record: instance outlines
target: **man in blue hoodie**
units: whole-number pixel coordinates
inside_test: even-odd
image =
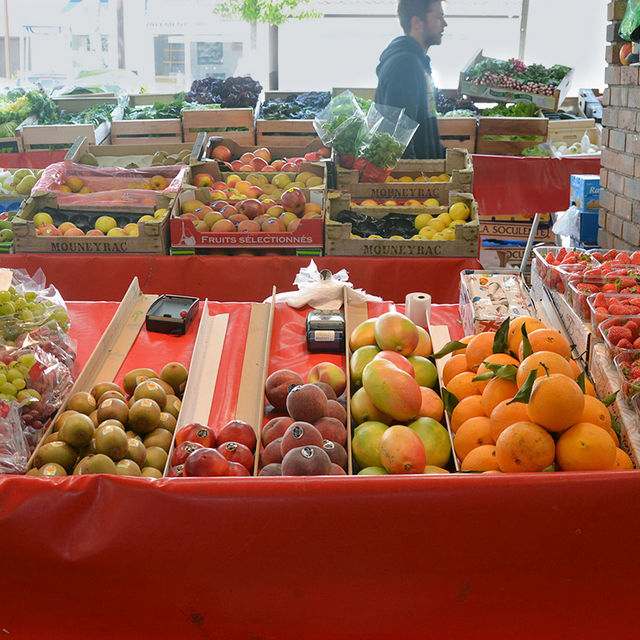
[[[404,158],[442,158],[445,154],[445,149],[440,141],[436,112],[436,89],[431,77],[430,57],[426,54],[430,46],[441,44],[443,32],[447,24],[445,19],[441,0],[398,0],[398,14],[401,25],[406,35],[395,38],[381,55],[377,69],[378,85],[375,98],[376,103],[398,107],[404,107],[407,115],[420,125],[404,154]]]

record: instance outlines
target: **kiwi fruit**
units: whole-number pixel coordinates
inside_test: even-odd
[[[39,470],[37,467],[33,467],[27,471],[25,475],[38,476],[40,475]]]
[[[140,434],[148,433],[157,428],[160,418],[161,411],[159,406],[155,401],[145,398],[135,402],[129,411],[129,427]]]
[[[139,167],[139,165],[137,163],[133,162],[129,163],[124,167],[127,169],[138,169]]]
[[[87,473],[86,468],[88,462],[93,455],[86,455],[77,463],[73,471],[73,475],[82,475]]]
[[[151,467],[143,467],[141,474],[142,477],[160,479],[162,478],[162,472],[155,468]]]
[[[157,446],[153,446],[146,449],[146,457],[144,465],[146,467],[152,467],[161,472],[164,470],[168,456],[167,452],[163,449]]]
[[[120,400],[126,403],[126,399],[124,395],[121,391],[109,390],[102,395],[100,400],[100,404],[110,398],[115,398]]]
[[[67,403],[67,410],[74,411],[87,415],[87,416],[96,410],[96,399],[88,392],[77,392],[70,397]]]
[[[160,375],[160,378],[169,384],[173,389],[176,396],[182,394],[184,390],[188,376],[188,371],[186,367],[180,363],[176,362],[171,362],[164,366]]]
[[[174,435],[171,432],[161,428],[157,428],[146,435],[143,441],[145,447],[159,446],[159,447],[168,452]]]
[[[100,403],[98,410],[98,416],[99,424],[109,419],[114,419],[119,421],[120,423],[125,424],[128,418],[129,408],[125,402],[116,398],[109,398]]]
[[[128,449],[128,440],[124,430],[112,425],[107,425],[98,428],[95,433],[95,445],[98,454],[103,454],[116,461],[120,460],[126,456]]]
[[[95,155],[89,152],[85,152],[79,159],[79,164],[87,165],[96,167],[100,165]]]
[[[126,434],[129,439],[134,439],[139,441],[142,442],[142,437],[138,434],[131,430],[126,430]]]
[[[164,409],[167,399],[167,394],[163,388],[158,383],[148,380],[146,380],[137,386],[132,397],[136,400],[147,399],[153,400],[159,406],[161,411]]]
[[[134,461],[139,467],[143,466],[146,459],[146,448],[144,444],[140,440],[133,438],[128,438],[128,446],[127,451],[126,458]]]
[[[167,412],[161,412],[158,427],[166,430],[174,434],[177,423],[176,418],[171,414]]]
[[[91,420],[95,428],[96,427],[99,425],[98,418],[98,414],[97,409],[89,415],[89,417]]]
[[[171,414],[173,417],[177,419],[180,411],[181,405],[181,400],[177,396],[173,395],[169,395],[167,398],[167,402],[164,409],[167,413]]]
[[[116,471],[118,475],[140,477],[142,474],[139,466],[133,460],[127,459],[121,459],[116,465]]]
[[[65,442],[76,449],[80,449],[88,446],[95,433],[95,428],[91,419],[86,415],[78,413],[78,414],[71,416],[66,420],[58,433],[61,441]]]
[[[145,368],[139,368],[131,371],[126,374],[123,381],[123,385],[124,391],[128,394],[132,394],[138,384],[150,378],[159,378],[158,374],[153,370]]]
[[[111,458],[106,455],[98,453],[88,459],[83,470],[82,469],[81,474],[95,474],[104,473],[113,475],[117,474],[116,464]]]
[[[167,395],[173,395],[174,393],[173,387],[168,383],[160,378],[151,378],[146,381],[147,382],[154,382],[160,385],[164,390]]]
[[[68,475],[66,470],[60,465],[56,463],[48,463],[40,468],[38,471],[40,476],[49,477],[65,476]]]
[[[119,428],[124,431],[125,431],[125,426],[119,420],[113,419],[108,419],[98,424],[98,427],[106,426],[110,425],[115,426]]]
[[[76,414],[78,412],[66,410],[58,416],[54,424],[54,431],[59,431],[62,426],[67,418],[72,415]]]
[[[98,404],[101,399],[102,395],[108,391],[116,391],[122,393],[122,390],[120,386],[112,382],[101,382],[93,386],[90,393],[95,399]]]
[[[43,441],[43,444],[46,444],[50,442],[58,441],[60,440],[59,433],[60,432],[53,432],[47,436]]]
[[[34,461],[34,466],[39,468],[48,463],[56,463],[63,467],[68,472],[73,466],[77,458],[77,453],[71,446],[64,442],[60,441],[56,441],[42,445],[35,454]]]
[[[93,455],[97,453],[95,441],[95,436],[86,447],[82,449],[79,455],[82,457]]]

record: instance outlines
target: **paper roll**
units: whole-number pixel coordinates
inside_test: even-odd
[[[429,294],[416,292],[408,294],[405,301],[405,313],[415,324],[426,329],[430,320],[431,302],[431,297]]]

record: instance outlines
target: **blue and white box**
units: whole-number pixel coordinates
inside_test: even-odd
[[[600,206],[599,203],[601,187],[599,175],[577,175],[573,174],[570,180],[570,203],[576,206],[580,211],[587,212],[593,212],[598,210]]]

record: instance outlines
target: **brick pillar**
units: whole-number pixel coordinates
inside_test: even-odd
[[[630,250],[636,250],[640,244],[640,66],[621,66],[618,52],[624,42],[618,35],[618,28],[626,10],[627,0],[615,0],[608,3],[608,15],[606,60],[608,64],[605,74],[606,87],[604,94],[601,185],[602,185],[599,242],[603,247]]]

